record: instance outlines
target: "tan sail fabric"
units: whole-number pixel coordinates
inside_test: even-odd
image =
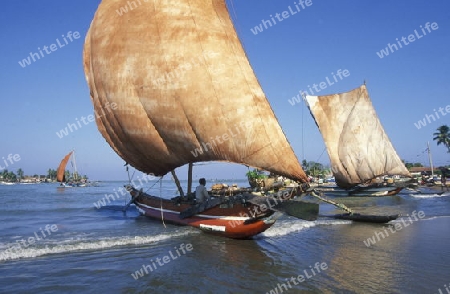
[[[59,166],[58,165],[57,174],[57,181],[60,182],[64,182],[65,180],[65,172],[66,166],[71,155],[72,155],[73,151],[71,151],[63,158]]]
[[[112,148],[127,162],[143,172],[163,175],[177,167],[188,163],[206,161],[224,161],[244,164],[260,168],[301,181],[306,181],[306,177],[271,108],[255,76],[235,31],[224,0],[151,0],[147,1],[103,0],[96,13],[86,38],[84,54],[84,68],[96,114],[98,128]],[[128,7],[128,12],[120,14],[124,7]],[[130,10],[133,3],[137,4]]]
[[[396,152],[384,130],[376,114],[370,99],[365,85],[362,86],[349,92],[325,96],[306,96],[307,103],[324,139],[331,162],[337,185],[343,188],[348,188],[383,175],[398,175],[411,176]]]

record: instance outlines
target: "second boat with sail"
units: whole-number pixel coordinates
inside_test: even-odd
[[[321,192],[342,196],[387,196],[397,194],[405,186],[405,182],[396,185],[377,180],[377,178],[385,176],[398,176],[411,177],[409,172],[397,154],[390,140],[384,130],[373,107],[365,84],[348,92],[321,96],[306,96],[305,100],[316,123],[323,137],[330,158],[332,170],[338,188],[322,188]]]
[[[86,182],[82,179],[78,173],[76,165],[75,156],[75,151],[72,150],[62,159],[58,167],[57,172],[57,180],[60,184],[59,188],[60,187],[82,187],[86,186]],[[66,171],[66,167],[70,159],[72,159],[71,162],[73,172],[71,175],[69,171]]]

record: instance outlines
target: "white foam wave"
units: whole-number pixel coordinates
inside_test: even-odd
[[[427,221],[441,218],[450,218],[450,216],[435,216],[431,217],[422,219],[423,221]]]
[[[168,239],[189,234],[189,232],[179,232],[181,233],[169,234],[162,234],[154,236],[141,236],[131,237],[133,236],[105,238],[98,240],[88,240],[77,241],[71,244],[65,244],[67,240],[62,240],[57,244],[46,244],[45,247],[35,247],[15,249],[10,247],[11,249],[0,251],[0,261],[4,261],[25,258],[33,258],[45,255],[47,255],[85,251],[92,251],[110,249],[116,247],[135,245],[144,245],[162,241]],[[18,245],[17,244],[9,244],[12,245]]]
[[[265,237],[278,237],[283,236],[303,230],[311,228],[316,226],[327,225],[335,225],[350,224],[353,222],[346,220],[324,219],[318,219],[320,220],[312,221],[287,220],[281,221],[277,221],[274,226],[273,226],[262,234]]]
[[[336,225],[351,224],[352,222],[351,220],[347,220],[329,219],[320,219],[316,221],[315,221],[317,225]]]
[[[410,194],[408,195],[414,198],[420,198],[418,199],[425,198],[435,198],[446,197],[450,196],[450,193],[448,192],[441,194]]]
[[[269,230],[265,231],[262,235],[266,237],[276,237],[288,235],[288,234],[296,232],[315,226],[317,224],[314,222],[308,222],[298,221],[294,222],[288,221],[278,221]]]

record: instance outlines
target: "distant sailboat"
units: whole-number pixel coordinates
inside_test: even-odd
[[[87,35],[84,50],[84,69],[95,111],[104,114],[95,118],[99,131],[110,145],[128,164],[145,173],[162,176],[181,166],[191,163],[209,161],[224,161],[260,168],[302,183],[307,187],[307,177],[284,134],[255,76],[233,26],[224,0],[205,1],[201,0],[156,1],[118,17],[116,12],[128,2],[124,0],[103,0],[98,8]],[[182,225],[190,225],[209,232],[233,238],[247,238],[262,232],[272,226],[276,219],[275,209],[258,209],[261,204],[253,204],[248,197],[236,197],[208,206],[204,209],[192,210],[190,203],[151,196],[129,186],[134,202],[142,214]],[[107,111],[112,102],[118,106],[114,111]],[[319,210],[315,203],[313,209]]]
[[[76,166],[75,158],[75,154],[74,151],[70,151],[61,161],[60,165],[58,166],[57,173],[57,181],[60,182],[60,186],[63,187],[81,187],[85,186],[85,183],[80,183],[80,181],[78,173]],[[72,155],[72,165],[74,169],[73,176],[73,180],[69,182],[67,182],[66,175],[66,167],[68,163]]]
[[[384,196],[397,194],[403,187],[381,183],[374,183],[375,178],[387,175],[396,175],[411,177],[410,173],[397,154],[382,126],[374,109],[365,85],[363,85],[348,92],[323,96],[306,96],[305,99],[325,142],[332,166],[332,170],[337,186],[343,189],[329,190],[328,193],[343,195],[364,196]]]

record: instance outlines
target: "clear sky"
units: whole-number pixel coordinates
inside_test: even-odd
[[[441,124],[450,125],[450,20],[449,16],[450,4],[447,0],[424,1],[412,0],[386,1],[349,1],[313,0],[302,5],[299,0],[227,0],[234,22],[255,72],[299,160],[318,161],[325,164],[329,163],[322,138],[304,104],[288,102],[301,91],[308,91],[315,84],[332,79],[339,69],[349,71],[349,76],[313,94],[327,94],[348,91],[361,85],[365,80],[375,108],[386,131],[401,158],[407,161],[427,164],[426,145],[429,140],[435,165],[450,165],[450,157],[445,148],[432,141],[432,135]],[[0,22],[0,35],[2,42],[0,49],[0,100],[0,170],[9,154],[21,156],[19,161],[7,161],[9,170],[23,169],[26,174],[45,174],[49,168],[56,168],[63,156],[72,149],[76,149],[78,170],[92,179],[127,179],[122,161],[112,150],[97,130],[95,123],[86,124],[60,138],[56,132],[94,113],[82,67],[82,54],[84,38],[100,0],[11,0],[2,2]],[[243,178],[247,168],[234,165],[206,164],[195,168],[194,177],[219,178]],[[141,0],[142,5],[149,5],[154,0]],[[185,168],[179,171],[180,178],[185,178]],[[29,57],[29,66],[22,62]],[[424,121],[418,129],[418,120]],[[256,26],[261,27],[256,35]]]

